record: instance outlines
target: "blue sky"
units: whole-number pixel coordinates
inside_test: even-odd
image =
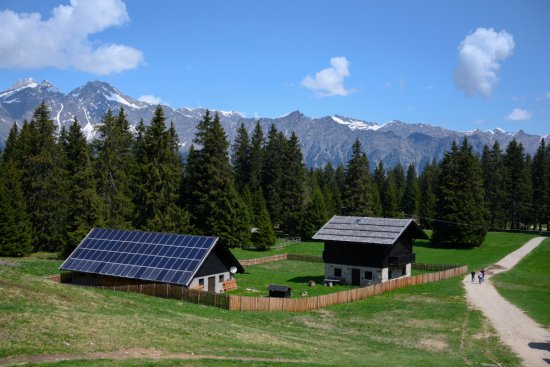
[[[0,4],[0,89],[7,88],[18,79],[32,77],[39,81],[47,79],[65,93],[90,80],[105,80],[132,97],[159,100],[173,107],[206,107],[214,109],[239,111],[249,117],[278,117],[296,109],[312,117],[337,114],[382,123],[395,119],[407,122],[422,122],[462,131],[499,128],[545,135],[550,132],[550,1],[191,1],[102,0],[98,1],[3,0]]]

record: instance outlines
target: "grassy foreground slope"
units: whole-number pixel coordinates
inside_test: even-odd
[[[523,310],[532,318],[544,327],[550,328],[550,314],[549,310],[550,300],[550,266],[548,265],[550,261],[550,238],[547,238],[531,253],[521,261],[511,270],[497,275],[492,278],[493,283],[501,295],[516,305]]]
[[[288,313],[234,312],[165,299],[63,285],[41,279],[43,275],[55,273],[60,261],[36,259],[0,259],[0,365],[7,363],[7,356],[70,355],[74,358],[91,358],[89,353],[132,350],[156,350],[160,355],[191,354],[207,356],[199,360],[155,359],[131,359],[109,362],[75,360],[60,363],[67,366],[80,365],[89,366],[114,365],[129,366],[162,365],[209,366],[213,365],[244,366],[300,365],[309,366],[349,365],[354,366],[466,366],[488,364],[516,366],[519,360],[502,344],[479,312],[468,308],[459,278],[402,289],[361,301],[306,313]],[[424,247],[425,257],[441,258],[446,263],[463,262],[452,252],[452,259],[446,259],[436,250]],[[521,236],[507,241],[500,239],[507,252],[527,241],[529,237]],[[492,255],[475,248],[471,254],[477,254],[476,265],[493,262]],[[493,250],[501,257],[499,244],[495,244]],[[222,356],[230,360],[213,360],[213,356]],[[42,365],[55,365],[51,361]]]

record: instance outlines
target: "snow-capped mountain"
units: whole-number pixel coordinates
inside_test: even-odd
[[[400,163],[406,165],[414,162],[420,170],[433,159],[440,159],[449,148],[452,140],[460,140],[466,135],[477,152],[481,152],[484,144],[492,145],[497,140],[503,148],[514,138],[522,143],[527,153],[534,154],[542,137],[522,132],[509,133],[502,130],[458,132],[427,124],[410,124],[395,120],[383,124],[337,115],[314,118],[306,116],[298,110],[277,118],[259,118],[265,133],[273,124],[288,136],[294,131],[300,139],[306,164],[311,167],[321,166],[330,161],[336,165],[349,161],[352,145],[356,138],[360,140],[373,166],[381,159],[388,168]],[[42,100],[51,108],[51,117],[58,126],[68,126],[76,116],[89,141],[95,136],[95,127],[100,121],[109,108],[116,114],[120,107],[124,108],[130,122],[134,127],[142,118],[146,124],[150,121],[156,106],[130,97],[107,83],[99,81],[89,82],[63,95],[52,83],[45,81],[38,83],[30,78],[19,81],[0,93],[0,147],[2,146],[14,121],[20,124],[26,119],[30,121],[34,110]],[[163,106],[167,121],[174,122],[185,154],[192,141],[197,124],[205,113],[205,108],[174,108]],[[250,133],[257,119],[247,118],[236,112],[218,111],[221,121],[230,141],[234,139],[237,128],[242,122]]]

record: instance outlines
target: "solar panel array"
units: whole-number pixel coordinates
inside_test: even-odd
[[[94,228],[61,266],[60,270],[65,270],[144,280],[148,281],[187,285],[217,239],[212,237],[168,234],[149,232]]]

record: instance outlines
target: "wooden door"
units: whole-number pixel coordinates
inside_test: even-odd
[[[208,277],[208,290],[206,290],[210,293],[215,293],[216,289],[216,280],[215,276],[211,276],[213,277]]]
[[[356,285],[359,286],[360,284],[360,269],[352,269],[352,285]]]

